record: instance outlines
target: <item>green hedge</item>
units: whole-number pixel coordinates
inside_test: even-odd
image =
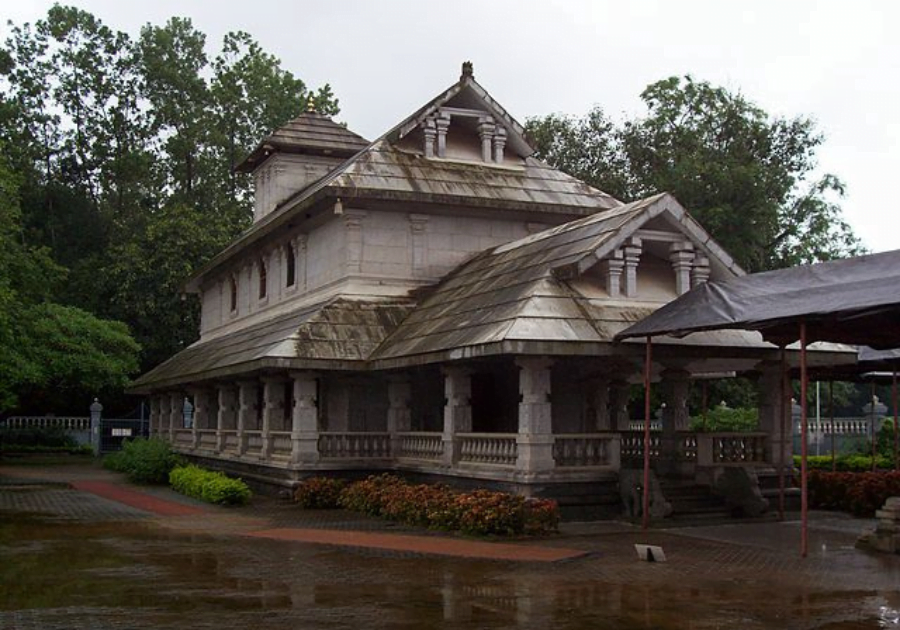
[[[65,446],[20,445],[5,445],[0,448],[0,453],[5,454],[60,454],[83,455],[93,455],[93,448],[89,445]]]
[[[78,448],[77,442],[67,434],[65,430],[59,427],[26,427],[18,428],[0,427],[0,451],[7,452],[23,452],[20,447],[34,448],[39,447],[47,447],[59,449],[66,448]]]
[[[131,482],[138,483],[163,484],[168,483],[170,471],[183,462],[182,458],[173,452],[168,443],[157,438],[144,439],[140,438],[133,440],[125,440],[121,451],[106,456],[102,462],[105,468],[124,473]]]
[[[871,455],[852,454],[854,455],[838,455],[835,459],[835,468],[837,472],[870,472],[872,468],[872,459]],[[832,458],[829,454],[821,456],[807,456],[807,462],[809,470],[832,471]],[[893,458],[881,455],[876,458],[876,470],[891,470],[894,466]],[[794,455],[794,466],[799,469],[801,464],[801,456]]]
[[[224,505],[242,505],[247,503],[252,495],[249,488],[242,480],[230,478],[220,472],[209,471],[194,465],[177,466],[169,474],[169,481],[173,489],[181,493],[210,503]]]
[[[758,410],[753,408],[732,408],[721,406],[717,406],[710,409],[705,413],[691,419],[689,430],[703,432],[753,432],[758,430]]]
[[[444,485],[428,484],[410,484],[393,475],[383,474],[347,485],[341,481],[314,477],[301,484],[295,492],[295,499],[305,507],[339,507],[411,525],[475,535],[503,535],[544,534],[557,530],[559,519],[558,504],[553,500],[529,499],[507,493],[481,490],[465,493],[457,492]]]

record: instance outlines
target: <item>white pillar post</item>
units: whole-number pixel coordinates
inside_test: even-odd
[[[677,454],[678,446],[676,432],[688,430],[690,418],[687,404],[690,385],[690,373],[682,369],[676,368],[664,369],[661,375],[661,391],[665,404],[662,415],[662,433],[660,447],[663,463],[673,471],[677,463]]]
[[[519,371],[519,383],[520,401],[518,411],[517,459],[516,466],[518,474],[526,478],[550,472],[554,467],[553,450],[554,438],[552,430],[552,409],[550,400],[552,359],[545,357],[522,357],[515,360]]]
[[[638,237],[631,237],[623,248],[624,260],[625,282],[624,290],[625,296],[630,298],[637,296],[637,270],[642,250],[642,240]]]
[[[766,458],[768,463],[777,467],[782,462],[791,470],[793,463],[792,459],[793,449],[793,422],[782,420],[783,407],[781,397],[781,388],[782,369],[780,361],[764,361],[757,365],[759,376],[757,381],[759,426],[760,430],[767,434],[766,449]],[[781,430],[783,426],[787,429],[786,433]]]
[[[457,366],[444,366],[445,387],[444,427],[442,439],[444,464],[449,467],[453,467],[457,463],[460,453],[459,442],[455,436],[459,433],[467,433],[472,431],[471,390],[471,373],[469,369]]]
[[[239,405],[237,421],[237,433],[238,455],[243,455],[247,449],[247,438],[246,433],[248,427],[255,426],[256,422],[256,398],[258,383],[253,380],[243,380],[238,382],[239,394]]]
[[[388,382],[388,391],[389,407],[387,415],[387,427],[391,437],[391,452],[393,457],[398,457],[400,453],[400,433],[411,431],[411,414],[410,403],[412,395],[412,388],[408,377],[404,375],[391,376]]]
[[[691,274],[694,257],[693,249],[693,245],[689,240],[671,244],[669,250],[669,258],[675,274],[676,286],[676,291],[679,296],[685,293],[691,288]]]
[[[234,387],[229,384],[218,384],[217,389],[218,403],[216,444],[217,442],[217,452],[221,453],[226,450],[226,445],[225,430],[236,430],[235,403],[236,403]]]
[[[149,437],[159,437],[161,433],[160,408],[160,396],[155,394],[150,396]]]
[[[621,432],[629,430],[629,422],[630,420],[628,411],[629,389],[629,385],[626,380],[614,379],[610,384],[610,429]]]
[[[264,407],[262,417],[262,451],[260,456],[264,459],[268,459],[272,451],[271,431],[273,426],[277,426],[284,415],[285,395],[284,385],[285,379],[279,376],[267,376],[262,379],[264,390]]]
[[[174,392],[169,394],[169,426],[170,442],[175,445],[175,436],[176,430],[183,427],[183,395],[179,392]]]
[[[318,443],[319,433],[318,420],[317,379],[315,374],[310,372],[294,372],[290,374],[293,381],[293,396],[294,406],[292,412],[292,428],[291,432],[292,448],[291,463],[295,465],[308,464],[315,464],[319,460]]]

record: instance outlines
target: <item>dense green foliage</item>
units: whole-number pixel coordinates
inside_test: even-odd
[[[112,390],[120,389],[128,376],[152,367],[196,339],[199,305],[180,296],[183,281],[249,224],[252,212],[249,177],[232,169],[268,133],[305,109],[310,99],[318,111],[334,115],[339,109],[328,85],[311,90],[244,32],[226,33],[217,52],[210,55],[205,35],[184,18],[172,18],[162,25],[146,24],[136,36],[110,29],[92,14],[74,7],[55,5],[35,24],[12,25],[0,52],[0,144],[5,160],[0,166],[0,364],[0,410],[82,412],[88,400],[108,389],[103,402],[113,410]],[[48,393],[62,392],[54,401]]]
[[[220,472],[209,471],[194,465],[188,465],[175,467],[169,474],[169,482],[175,491],[211,503],[221,505],[242,505],[247,503],[251,496],[251,491],[242,480],[230,478]]]
[[[718,405],[691,419],[690,431],[721,432],[751,432],[758,431],[758,411],[754,408],[731,408],[722,405]]]
[[[35,427],[13,428],[0,426],[0,453],[59,453],[88,454],[92,453],[91,445],[78,445],[63,429],[56,427]]]
[[[410,484],[393,475],[383,474],[350,484],[334,479],[310,478],[295,490],[295,499],[302,507],[323,509],[340,507],[406,524],[448,531],[458,531],[470,535],[501,535],[544,534],[557,530],[560,510],[553,500],[528,499],[507,493],[479,490],[463,493],[455,491],[446,486],[433,484]]]
[[[872,471],[872,458],[870,454],[847,454],[835,456],[833,463],[831,455],[807,456],[807,465],[810,470],[831,471],[834,462],[834,470],[838,472],[865,472]],[[893,458],[885,455],[877,455],[876,462],[876,470],[889,470],[894,468]],[[799,470],[802,458],[798,455],[794,455],[794,466]]]
[[[623,200],[630,201],[663,191],[671,192],[706,229],[750,272],[827,259],[859,252],[861,247],[842,217],[838,201],[845,191],[842,182],[831,174],[809,181],[816,164],[815,152],[824,140],[811,119],[772,117],[739,94],[688,77],[672,77],[649,85],[641,95],[648,113],[617,125],[598,107],[579,119],[555,114],[529,120],[526,128],[536,145],[539,158]]]
[[[145,439],[125,440],[121,451],[106,456],[103,461],[104,466],[109,469],[124,473],[129,480],[135,483],[158,484],[168,484],[170,471],[182,463],[182,459],[172,451],[168,443],[157,438]]]

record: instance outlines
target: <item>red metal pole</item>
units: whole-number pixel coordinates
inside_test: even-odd
[[[787,382],[788,376],[786,350],[785,346],[781,346],[781,369],[778,425],[781,438],[781,446],[779,452],[779,520],[784,521],[785,497],[785,471],[786,465],[785,454],[788,438],[786,430],[786,410]],[[791,443],[791,453],[793,452]]]
[[[894,432],[894,456],[895,470],[900,472],[900,427],[898,427],[898,399],[897,376],[897,372],[895,368],[892,375],[892,402],[894,413],[894,422],[893,426]]]
[[[644,376],[645,399],[644,404],[644,418],[643,462],[644,467],[643,472],[642,522],[642,527],[645,531],[649,526],[649,500],[650,470],[650,413],[652,342],[651,336],[647,336],[646,341],[646,350]]]
[[[808,382],[806,349],[807,351],[806,328],[805,322],[800,323],[800,333],[801,355],[800,359],[801,377],[801,505],[801,557],[807,557],[808,549],[808,500],[807,477],[808,435],[807,396]]]

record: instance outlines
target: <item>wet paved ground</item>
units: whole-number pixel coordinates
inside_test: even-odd
[[[0,466],[0,628],[14,630],[29,628],[367,628],[742,628],[900,628],[900,556],[874,555],[852,548],[864,522],[833,515],[817,515],[812,524],[810,558],[799,559],[797,522],[703,526],[641,532],[624,523],[566,526],[563,535],[531,544],[589,550],[588,557],[553,564],[449,558],[403,551],[337,547],[250,537],[245,534],[272,528],[328,529],[441,536],[342,512],[313,512],[265,498],[242,510],[208,507],[163,489],[136,489],[160,499],[202,508],[196,515],[161,516],[83,491],[73,490],[62,482],[118,479],[104,471],[90,467]],[[652,564],[636,561],[634,542],[663,545],[669,562]]]

